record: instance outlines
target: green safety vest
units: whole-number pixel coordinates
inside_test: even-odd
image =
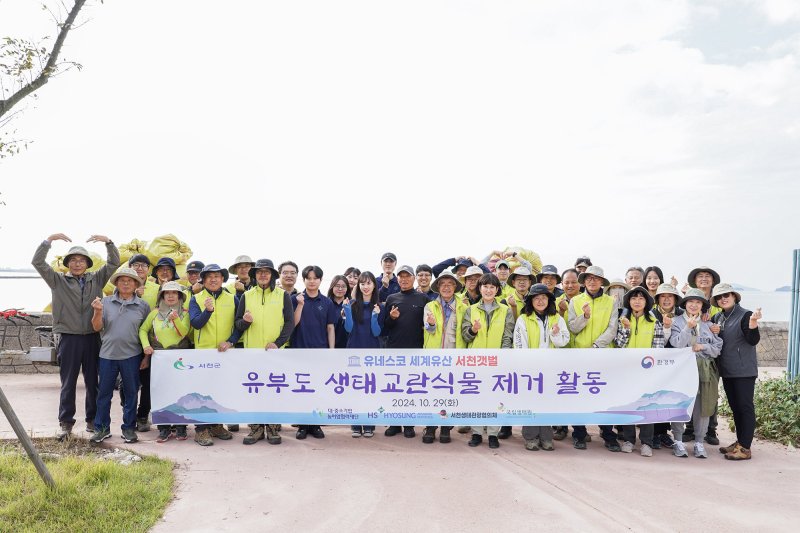
[[[570,330],[570,339],[567,345],[562,348],[575,348],[575,336]],[[566,293],[564,293],[556,298],[556,308],[558,313],[559,305],[560,303],[567,298]],[[568,321],[569,317],[569,310],[567,309],[562,317],[564,319],[565,325]]]
[[[614,299],[605,294],[593,299],[586,293],[581,293],[573,298],[570,303],[575,311],[576,315],[583,315],[582,306],[588,302],[591,309],[591,315],[586,326],[582,331],[575,335],[575,347],[580,348],[590,348],[596,340],[608,327],[614,307]]]
[[[502,343],[506,317],[510,310],[508,306],[504,304],[498,303],[499,307],[492,312],[491,319],[491,324],[486,324],[486,314],[482,307],[479,307],[482,302],[470,306],[472,320],[476,319],[480,321],[481,325],[474,340],[466,347],[471,348],[502,348]]]
[[[648,321],[643,314],[641,317],[637,317],[629,316],[631,330],[627,348],[651,348],[654,336],[655,328],[655,318],[651,317],[653,321]]]
[[[279,336],[284,324],[283,312],[284,290],[277,287],[273,290],[264,290],[257,286],[250,289],[243,294],[245,301],[245,311],[249,310],[253,317],[253,321],[243,334],[242,341],[245,348],[263,348],[276,340]]]
[[[424,328],[424,339],[423,348],[430,349],[441,349],[444,336],[444,313],[439,299],[438,298],[429,302],[426,306],[430,308],[436,321],[436,330],[432,333]],[[459,328],[461,324],[466,310],[468,306],[456,295],[455,298],[455,318],[456,330],[455,334],[456,342],[456,348],[466,348],[466,342],[464,341]]]
[[[215,299],[214,306],[214,310],[206,324],[202,328],[194,330],[194,344],[196,349],[211,348],[217,348],[220,343],[228,340],[232,333],[234,328],[235,314],[235,300],[233,295],[224,288],[219,297]],[[202,311],[205,309],[205,299],[212,296],[205,288],[193,297]]]
[[[156,309],[157,305],[157,299],[160,289],[160,285],[148,279],[144,286],[144,290],[143,294],[141,298],[149,305],[151,309]]]
[[[539,322],[534,312],[530,315],[524,315],[528,337],[528,348],[539,348],[541,332]],[[550,331],[558,322],[559,314],[547,316],[547,327]],[[548,345],[549,348],[556,348],[551,339]]]

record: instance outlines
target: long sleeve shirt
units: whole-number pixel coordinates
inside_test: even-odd
[[[199,330],[203,328],[211,317],[213,311],[209,311],[204,308],[201,311],[201,309],[195,298],[190,298],[189,308],[190,322],[191,326],[196,330]],[[227,340],[230,344],[235,345],[243,333],[234,327],[231,335]],[[227,289],[221,288],[217,291],[210,293],[215,300]],[[238,298],[234,296],[235,306],[238,307]]]
[[[570,333],[563,318],[558,315],[558,326],[559,330],[557,334],[553,335],[552,331],[542,319],[537,314],[536,319],[539,326],[539,348],[548,348],[551,341],[554,347],[559,348],[566,346],[570,340]],[[519,349],[525,349],[529,348],[529,334],[527,328],[527,317],[521,314],[516,321],[513,336],[513,347]]]
[[[515,324],[515,319],[511,310],[512,309],[508,309],[505,319],[503,334],[500,348],[513,348],[513,336]],[[472,332],[472,308],[470,305],[466,310],[462,320],[461,329],[462,338],[468,344],[474,341],[477,335]],[[498,303],[494,301],[487,305],[484,301],[479,302],[479,310],[485,314],[487,324],[491,324],[491,320],[494,313],[499,307]]]

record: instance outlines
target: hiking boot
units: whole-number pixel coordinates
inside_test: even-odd
[[[677,457],[681,457],[686,458],[688,457],[688,453],[686,449],[685,444],[681,441],[675,441],[673,448],[673,454]]]
[[[718,437],[716,431],[712,430],[709,430],[704,438],[705,442],[713,446],[716,446],[720,444],[719,438]]]
[[[540,444],[540,449],[546,451],[554,451],[554,445],[552,441],[548,440],[542,440]]]
[[[59,442],[63,442],[66,439],[71,436],[72,429],[74,424],[64,423],[59,423],[59,430],[56,435],[56,437]]]
[[[229,432],[238,432],[240,428],[240,425],[238,424],[228,424],[227,427]]]
[[[229,440],[233,437],[230,432],[225,429],[222,424],[214,424],[209,427],[209,431],[210,435],[217,438],[221,440]]]
[[[614,452],[620,452],[621,448],[619,444],[615,441],[605,441],[605,446],[609,451]]]
[[[247,445],[251,445],[265,438],[265,429],[263,425],[250,425],[250,431],[248,435],[243,438],[243,444]]]
[[[280,444],[282,439],[279,433],[279,428],[278,430],[279,425],[275,424],[270,424],[266,426],[266,437],[269,444],[275,445]]]
[[[589,434],[588,433],[584,439],[584,441],[588,443],[588,442],[592,442],[592,436]]]
[[[525,449],[531,451],[538,451],[539,449],[539,443],[538,439],[532,439],[528,440],[525,440]]]
[[[305,427],[301,427],[297,430],[296,435],[296,439],[299,440],[303,440],[307,438],[308,431]]]
[[[107,428],[101,428],[96,430],[90,439],[90,442],[94,444],[99,444],[104,440],[110,438],[111,436],[110,430]]]
[[[626,441],[621,445],[620,450],[622,453],[632,453],[634,447],[633,443],[629,442],[630,441]]]
[[[405,438],[414,438],[416,434],[415,431],[414,427],[410,426],[408,427],[404,427],[403,429],[403,433]]]
[[[430,444],[435,441],[435,437],[436,427],[426,427],[423,434],[422,438],[422,442],[426,444]]]
[[[509,438],[512,434],[512,427],[510,426],[502,426],[497,436],[498,439],[502,439],[504,440]]]
[[[560,441],[565,439],[566,438],[568,433],[566,428],[564,427],[557,427],[554,432],[553,439],[556,440]]]
[[[138,437],[135,430],[131,428],[127,428],[122,430],[122,437],[125,443],[134,443],[138,441]]]
[[[497,436],[489,436],[488,439],[488,445],[490,449],[495,449],[500,447],[499,441]]]
[[[176,440],[183,441],[187,440],[188,437],[187,432],[187,427],[184,425],[178,425],[180,426],[176,426]]]
[[[725,454],[725,459],[730,460],[751,460],[751,450],[738,445],[734,450]]]
[[[473,434],[470,441],[468,442],[468,446],[472,447],[476,447],[480,445],[482,442],[482,436],[478,434]]]
[[[402,432],[402,428],[399,426],[390,426],[385,430],[384,435],[388,437],[391,437],[398,434]]]
[[[97,430],[93,421],[87,421],[86,424],[86,432],[93,433]]]
[[[450,433],[451,429],[448,427],[442,427],[440,430],[439,442],[442,443],[447,443],[451,442],[451,438]]]
[[[662,446],[668,448],[672,448],[674,444],[674,442],[672,438],[667,434],[661,434],[659,437],[660,442]]]
[[[689,433],[684,433],[682,437],[682,442],[690,442],[695,440],[695,436],[693,432]]]
[[[460,434],[467,434],[471,432],[471,427],[469,426],[460,426],[457,428],[457,432]]]
[[[172,433],[171,428],[167,427],[159,429],[159,433],[156,439],[156,443],[163,443],[168,441],[172,437]]]
[[[738,441],[728,446],[724,446],[719,448],[719,452],[723,454],[725,454],[733,452],[736,448],[740,446],[738,442]]]
[[[705,449],[703,444],[700,442],[695,442],[694,447],[694,456],[697,458],[707,458],[708,456]]]
[[[135,430],[139,432],[150,432],[151,426],[147,417],[142,418],[137,418]]]
[[[320,426],[316,426],[312,428],[311,428],[309,432],[313,438],[321,439],[325,437],[325,435],[323,431]]]
[[[661,444],[660,435],[655,435],[652,441],[651,448],[652,450],[661,449]]]
[[[641,444],[640,452],[641,456],[646,457],[652,457],[653,453],[652,447],[646,444]]]
[[[276,426],[276,431],[280,432],[282,429],[282,425],[280,424],[274,424],[275,428]]]
[[[214,444],[210,432],[208,428],[203,428],[201,429],[196,429],[195,434],[194,441],[202,446],[211,446]]]
[[[582,450],[587,450],[587,446],[585,440],[586,439],[581,439],[574,437],[573,438],[573,446],[575,449]]]

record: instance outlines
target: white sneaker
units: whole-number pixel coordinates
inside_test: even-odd
[[[625,441],[621,446],[621,452],[626,453],[631,453],[633,450],[634,446],[631,442]]]
[[[351,434],[353,438],[359,438],[362,436],[362,432],[359,430],[352,430],[352,432]]]
[[[675,440],[673,447],[673,454],[677,457],[685,457],[683,458],[689,457],[684,443],[679,440]]]
[[[699,442],[695,442],[694,447],[694,456],[697,458],[706,458],[708,457],[703,444]]]
[[[651,446],[650,446],[646,444],[642,444],[641,447],[641,456],[646,457],[652,457],[653,454]]]

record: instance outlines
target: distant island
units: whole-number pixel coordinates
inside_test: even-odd
[[[775,291],[776,292],[791,292],[791,287],[789,286],[781,286],[783,287],[776,288]]]
[[[756,291],[760,292],[761,290],[757,288],[747,287],[736,283],[732,283],[731,285],[735,291]]]

